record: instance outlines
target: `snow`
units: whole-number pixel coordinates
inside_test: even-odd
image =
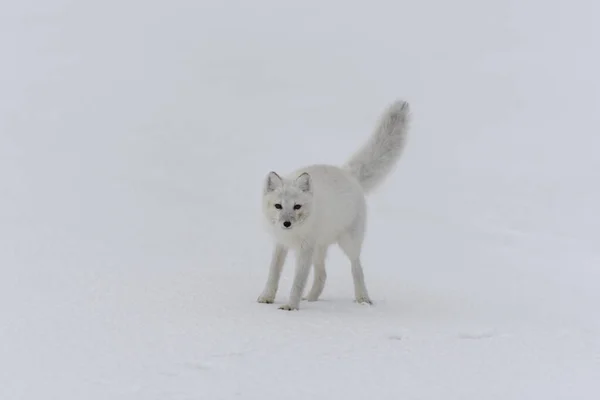
[[[600,156],[600,78],[598,6],[596,1],[548,2],[537,0],[504,1],[330,2],[139,0],[92,2],[33,0],[5,5],[1,14],[0,137],[0,399],[172,400],[205,399],[452,399],[463,400],[596,399],[600,397]],[[341,163],[367,138],[384,106],[398,97],[409,100],[415,115],[408,146],[395,174],[369,199],[370,219],[363,260],[367,285],[375,306],[355,305],[349,266],[339,249],[332,250],[328,260],[328,282],[321,302],[302,304],[299,313],[276,310],[287,297],[294,269],[289,259],[275,305],[256,304],[266,278],[272,244],[260,224],[261,181],[270,169],[284,172],[312,162]]]

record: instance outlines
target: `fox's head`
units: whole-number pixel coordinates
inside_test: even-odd
[[[263,201],[263,211],[269,223],[276,228],[287,230],[293,229],[301,225],[310,215],[313,196],[311,178],[308,173],[303,173],[293,180],[285,179],[281,177],[275,172],[270,172],[267,176],[264,184]]]

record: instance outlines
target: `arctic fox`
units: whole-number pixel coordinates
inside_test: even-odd
[[[325,260],[328,247],[337,242],[350,261],[356,302],[372,304],[365,283],[360,257],[366,225],[366,202],[365,195],[378,186],[391,171],[402,153],[406,140],[410,116],[408,102],[396,101],[383,114],[370,140],[342,167],[327,165],[314,165],[302,168],[285,177],[271,171],[267,176],[264,183],[262,206],[268,229],[276,242],[266,285],[258,299],[259,303],[274,303],[283,265],[289,248],[296,252],[296,265],[295,276],[288,302],[279,308],[285,310],[298,310],[311,267],[314,263],[314,283],[306,299],[315,302],[323,291],[326,279]]]

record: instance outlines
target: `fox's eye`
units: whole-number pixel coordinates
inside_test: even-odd
[[[277,209],[282,209],[282,205],[278,203],[273,206]]]
[[[293,206],[294,210],[299,210],[302,206],[299,204],[297,204]]]

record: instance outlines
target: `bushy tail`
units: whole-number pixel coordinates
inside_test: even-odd
[[[410,112],[408,103],[404,101],[397,101],[390,105],[381,117],[375,131],[367,143],[353,155],[344,167],[357,179],[366,193],[376,188],[393,169],[401,154],[405,144],[409,126]]]

